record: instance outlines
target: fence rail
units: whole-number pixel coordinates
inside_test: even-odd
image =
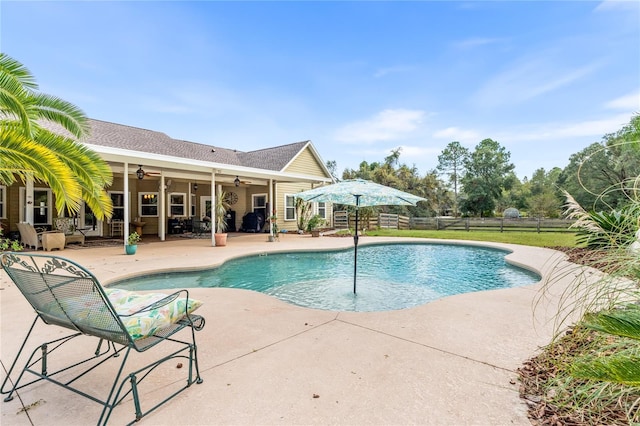
[[[376,217],[370,218],[368,225],[361,219],[361,228],[374,229],[398,229],[407,230],[411,229],[434,230],[463,230],[467,231],[488,230],[503,232],[512,231],[537,232],[574,232],[568,228],[575,222],[573,220],[559,219],[529,218],[510,219],[504,218],[462,218],[440,217],[411,217],[394,214],[381,213]],[[345,211],[335,211],[334,216],[334,228],[339,229],[346,229],[355,227],[355,214],[349,214]]]
[[[559,219],[529,218],[512,219],[504,218],[437,218],[411,218],[411,223],[408,229],[457,230],[463,230],[467,231],[476,230],[494,230],[502,232],[509,231],[554,232],[574,232],[568,228],[575,222],[573,220]]]

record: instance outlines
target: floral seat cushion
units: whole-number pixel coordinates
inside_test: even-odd
[[[136,312],[168,296],[167,294],[159,293],[141,293],[114,288],[109,290],[109,288],[104,290],[112,303],[130,335],[133,339],[137,339],[150,336],[157,330],[172,324],[180,320],[185,317],[187,313],[191,313],[202,305],[201,301],[190,298],[187,306],[187,298],[180,297],[167,304],[155,309],[138,313]]]
[[[162,306],[141,312],[137,312],[169,295],[162,293],[142,293],[114,288],[106,288],[104,290],[130,336],[135,340],[151,336],[158,330],[175,323],[194,311],[202,305],[201,301],[189,298],[188,303],[186,297],[180,297]],[[94,297],[80,296],[62,299],[52,302],[48,314],[59,317],[67,315],[80,324],[92,325],[92,318],[91,314],[97,310],[106,310],[106,305]]]

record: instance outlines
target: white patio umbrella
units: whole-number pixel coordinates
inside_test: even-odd
[[[415,205],[420,201],[426,201],[426,199],[412,194],[366,180],[362,179],[354,179],[342,181],[337,183],[316,188],[295,194],[295,196],[306,201],[323,202],[327,202],[355,206],[356,210],[354,244],[354,281],[353,292],[356,293],[357,262],[358,234],[358,211],[359,207],[377,206],[386,205]]]

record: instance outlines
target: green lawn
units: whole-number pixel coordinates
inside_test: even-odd
[[[383,229],[379,230],[370,230],[366,232],[367,235],[376,236],[393,236],[442,239],[463,240],[485,241],[518,244],[542,247],[576,247],[576,234],[563,232],[540,232],[542,233],[511,231],[506,232],[490,231],[466,231],[436,230],[398,230]]]

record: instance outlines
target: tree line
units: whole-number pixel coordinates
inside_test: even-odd
[[[401,148],[394,149],[382,162],[361,162],[358,169],[345,169],[342,174],[342,180],[358,178],[366,179],[427,198],[428,202],[422,202],[416,207],[393,206],[381,207],[383,212],[406,214],[414,216],[462,216],[485,217],[502,216],[506,208],[517,209],[522,216],[555,218],[561,216],[566,199],[563,191],[570,193],[577,203],[590,211],[610,211],[621,207],[635,199],[640,173],[640,113],[631,118],[630,122],[614,133],[604,135],[600,142],[595,142],[578,152],[570,156],[568,164],[563,168],[556,167],[550,170],[538,168],[530,178],[519,179],[514,172],[515,167],[510,160],[511,154],[495,140],[488,138],[481,141],[471,150],[456,141],[450,142],[439,155],[437,167],[422,176],[416,166],[410,166],[400,161]],[[335,160],[326,163],[334,177],[338,179]]]

